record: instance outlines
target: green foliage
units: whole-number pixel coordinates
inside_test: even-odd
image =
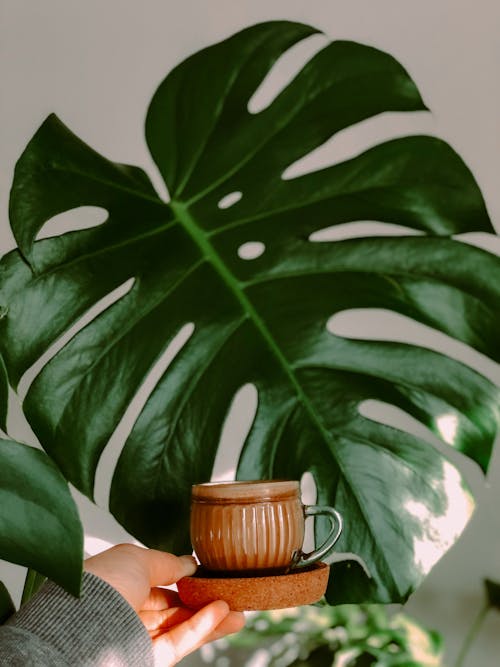
[[[64,478],[55,465],[44,452],[17,442],[0,439],[0,558],[34,569],[56,582],[75,595],[79,595],[82,566],[83,534],[76,507]]]
[[[331,607],[305,607],[280,611],[262,612],[250,617],[245,628],[227,642],[217,643],[214,659],[238,649],[243,649],[239,656],[240,664],[250,664],[254,652],[258,650],[262,667],[364,667],[369,665],[373,667],[437,667],[442,664],[442,640],[436,632],[426,630],[409,617],[401,613],[391,615],[383,606],[362,604]]]
[[[484,582],[487,601],[488,606],[496,609],[500,612],[500,583],[493,581],[487,578]]]
[[[0,624],[2,624],[14,613],[15,609],[14,605],[9,593],[4,584],[0,580]]]
[[[46,575],[75,595],[79,594],[82,568],[83,532],[76,506],[69,491],[68,484],[55,465],[44,452],[17,442],[0,438],[0,558],[29,568],[41,573],[29,572],[23,598],[25,602]],[[4,423],[0,425],[5,431],[7,412],[7,375],[0,355],[0,413]],[[0,624],[14,612],[14,605],[4,585],[0,581]],[[2,391],[2,379],[5,378],[5,391]]]
[[[316,55],[266,109],[253,115],[247,102],[280,54],[315,30],[297,23],[271,22],[251,27],[190,57],[169,74],[152,99],[146,122],[147,143],[170,192],[170,203],[162,202],[142,169],[111,162],[93,151],[51,114],[33,137],[16,166],[10,205],[12,229],[20,247],[1,260],[0,302],[9,310],[0,323],[0,349],[13,384],[96,304],[102,309],[46,363],[29,388],[23,407],[34,432],[66,478],[91,498],[99,457],[141,386],[179,332],[192,323],[193,332],[145,401],[128,435],[112,481],[110,509],[123,526],[149,546],[181,552],[189,548],[188,517],[191,484],[210,478],[224,421],[237,389],[250,382],[258,391],[258,408],[238,465],[239,478],[298,477],[309,470],[316,480],[319,503],[335,505],[344,516],[346,528],[337,548],[360,555],[370,574],[355,561],[333,564],[329,602],[404,601],[461,531],[473,502],[456,468],[428,442],[361,416],[359,406],[371,398],[401,408],[439,435],[443,416],[455,425],[446,442],[487,469],[498,419],[498,390],[488,380],[455,360],[422,347],[386,341],[353,340],[331,334],[326,328],[331,316],[352,308],[381,308],[412,318],[498,359],[500,260],[450,237],[469,231],[493,232],[480,191],[465,164],[447,144],[431,136],[406,137],[383,143],[345,162],[292,179],[282,177],[288,166],[341,130],[385,111],[417,111],[426,109],[415,85],[401,65],[386,53],[353,42],[332,42]],[[337,242],[315,243],[309,236],[326,227],[362,220],[396,223],[421,232],[419,236],[353,238]],[[99,206],[109,213],[104,224],[37,241],[37,235],[51,217],[83,206]],[[239,258],[238,249],[248,241],[261,241],[266,252],[250,261]],[[222,205],[230,193],[243,193],[233,206]]]
[[[0,428],[6,433],[7,425],[8,394],[8,379],[7,374],[3,360],[0,354]],[[1,312],[0,314],[0,320],[1,318]]]

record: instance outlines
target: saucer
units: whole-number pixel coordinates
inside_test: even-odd
[[[192,608],[199,608],[212,601],[220,599],[226,601],[231,609],[235,611],[265,610],[286,608],[310,604],[318,601],[324,594],[328,585],[329,565],[320,561],[311,566],[303,569],[298,569],[287,574],[240,577],[214,577],[212,573],[205,573],[201,567],[193,576],[183,578],[176,583],[180,598],[185,605]]]

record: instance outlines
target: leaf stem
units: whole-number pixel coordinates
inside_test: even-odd
[[[34,569],[28,568],[26,575],[25,582],[22,594],[21,601],[21,606],[25,604],[30,599],[34,596],[44,582],[46,578],[45,576],[40,574]]]
[[[465,637],[456,661],[455,667],[463,667],[465,659],[469,651],[472,644],[478,633],[487,614],[491,607],[488,603],[485,603],[477,615]]]

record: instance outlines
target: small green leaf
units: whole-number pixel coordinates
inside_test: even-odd
[[[0,625],[4,623],[15,611],[15,607],[13,602],[8,591],[3,582],[0,581]]]
[[[0,558],[31,568],[51,579],[75,595],[79,594],[82,569],[83,535],[76,507],[66,482],[57,468],[44,452],[17,442],[0,439]]]
[[[28,568],[25,580],[25,582],[21,599],[21,605],[25,604],[30,599],[34,596],[46,580],[46,577],[43,575],[30,568]]]
[[[500,583],[493,581],[489,579],[485,579],[484,582],[488,603],[492,607],[500,611]]]

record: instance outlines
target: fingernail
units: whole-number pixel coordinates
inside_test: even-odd
[[[187,575],[193,574],[197,569],[198,565],[196,559],[191,555],[184,555],[179,557],[183,562],[184,569],[186,570]]]

